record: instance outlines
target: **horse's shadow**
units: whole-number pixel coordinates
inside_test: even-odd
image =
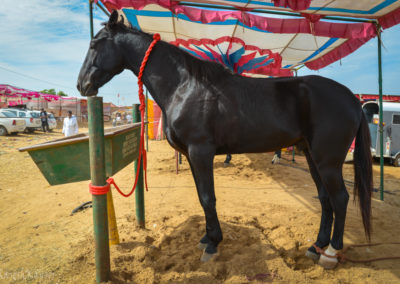
[[[221,226],[224,233],[224,239],[219,248],[220,253],[217,258],[206,263],[200,261],[201,251],[196,247],[203,233],[205,222],[202,216],[191,216],[186,221],[175,227],[173,231],[169,234],[160,235],[159,238],[146,237],[144,242],[132,241],[120,245],[118,250],[121,254],[112,260],[116,266],[113,270],[113,283],[143,282],[142,276],[146,274],[146,281],[153,279],[153,282],[196,283],[220,283],[228,280],[239,283],[255,280],[267,282],[280,278],[275,269],[271,270],[268,266],[268,261],[281,262],[293,269],[297,269],[296,264],[291,263],[290,258],[296,259],[304,257],[304,251],[299,251],[297,247],[287,251],[274,246],[267,238],[269,228],[262,228],[255,219],[248,222],[232,217],[226,222],[221,222]],[[310,260],[306,266],[310,267],[314,264]]]

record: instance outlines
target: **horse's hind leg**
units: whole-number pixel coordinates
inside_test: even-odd
[[[216,201],[214,189],[213,168],[213,159],[215,154],[215,150],[213,146],[201,145],[189,145],[188,154],[189,161],[195,182],[200,202],[205,214],[206,220],[206,234],[199,243],[204,245],[205,249],[201,258],[203,262],[208,260],[217,254],[217,246],[222,240],[222,234],[216,210]]]
[[[333,210],[329,200],[329,196],[328,193],[323,185],[322,181],[315,164],[307,148],[304,151],[310,170],[311,175],[316,185],[318,191],[318,195],[321,205],[322,212],[319,231],[315,245],[321,248],[325,247],[329,245],[333,219]],[[320,255],[312,245],[306,252],[306,256],[314,260],[314,261],[318,261]]]
[[[319,260],[319,264],[325,268],[330,269],[334,268],[338,261],[336,255],[337,251],[343,249],[343,239],[344,229],[347,207],[349,196],[345,187],[342,175],[342,167],[337,165],[339,163],[326,163],[318,167],[322,182],[328,193],[330,202],[334,213],[335,214],[334,229],[331,241],[328,247],[325,251],[325,254],[333,257],[328,257],[322,254]]]

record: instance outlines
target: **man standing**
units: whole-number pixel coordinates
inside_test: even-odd
[[[63,129],[62,132],[65,136],[66,137],[78,134],[78,125],[77,120],[75,116],[72,116],[72,111],[68,111],[68,115],[65,119],[64,117]]]
[[[281,155],[281,148],[279,151],[278,149],[275,153],[271,162],[273,164],[278,164],[280,163]]]
[[[126,115],[127,124],[128,124],[132,123],[133,119],[132,115],[129,113]]]
[[[41,121],[42,125],[43,132],[46,132],[46,128],[47,130],[48,131],[49,131],[48,118],[47,112],[42,108],[40,114]]]

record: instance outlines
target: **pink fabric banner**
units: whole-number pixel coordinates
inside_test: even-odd
[[[272,0],[275,6],[279,7],[283,7],[293,9],[291,10],[296,11],[305,10],[309,8],[312,0]]]
[[[73,97],[61,97],[57,95],[47,94],[15,87],[10,85],[0,84],[0,96],[3,95],[9,97],[17,97],[29,99],[29,100],[33,98],[41,98],[47,101],[57,101],[61,99],[64,100],[74,100],[77,98]]]
[[[398,8],[390,13],[378,19],[379,24],[381,25],[383,29],[386,29],[391,27],[400,23],[400,8]]]

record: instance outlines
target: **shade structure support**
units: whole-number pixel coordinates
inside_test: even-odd
[[[384,169],[383,146],[383,121],[382,117],[383,113],[382,106],[383,97],[382,90],[383,86],[382,77],[382,59],[381,48],[382,44],[380,34],[381,27],[376,19],[356,18],[349,17],[343,16],[324,16],[323,19],[326,20],[347,22],[360,23],[373,23],[376,25],[378,33],[378,72],[379,92],[380,124],[379,122],[380,144],[380,153],[381,151],[380,160],[380,199],[383,200],[384,198]],[[299,13],[283,11],[279,11],[264,9],[249,9],[243,8],[224,5],[218,5],[202,3],[197,3],[181,1],[180,0],[179,5],[198,8],[209,9],[217,9],[231,11],[238,11],[255,13],[277,15],[292,17],[298,17],[303,18],[303,16]],[[106,15],[109,16],[109,13],[101,6],[99,6]],[[305,66],[303,64],[301,67],[291,69],[296,71]]]
[[[102,186],[106,185],[105,157],[104,136],[104,127],[103,108],[102,97],[88,97],[88,117],[89,139],[90,164],[91,180],[93,185],[98,186]],[[92,195],[93,209],[93,219],[95,246],[96,283],[106,282],[110,280],[110,259],[109,242],[108,229],[107,206],[107,194],[100,195]],[[90,28],[90,34],[91,40],[94,36],[93,29],[93,1],[89,0]]]
[[[378,74],[379,96],[379,132],[380,138],[379,136],[380,142],[380,200],[384,201],[384,157],[383,152],[384,154],[383,139],[383,93],[382,64],[382,54],[381,50],[382,45],[381,36],[381,28],[379,24],[376,25],[377,29],[378,61]]]
[[[96,4],[109,18],[110,14],[101,4],[100,6],[100,2],[97,2]]]
[[[258,13],[265,14],[269,14],[285,16],[299,17],[304,18],[300,13],[287,12],[283,11],[275,11],[263,9],[248,9],[228,6],[224,6],[209,4],[196,3],[186,2],[180,1],[179,5],[191,7],[203,8],[210,9],[216,9],[227,10],[238,11]],[[372,19],[363,19],[344,17],[329,16],[325,16],[324,19],[338,21],[350,22],[367,23],[376,23],[376,20]]]

